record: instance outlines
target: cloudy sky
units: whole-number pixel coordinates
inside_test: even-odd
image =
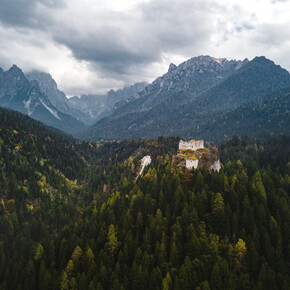
[[[87,93],[102,93],[112,88],[120,88],[138,81],[150,81],[166,72],[171,62],[177,64],[189,58],[200,55],[210,55],[216,57],[225,57],[229,59],[251,59],[257,55],[264,55],[290,71],[290,0],[138,0],[0,0],[0,67],[7,69],[14,63],[26,72],[35,69],[51,73],[60,88],[69,96]]]

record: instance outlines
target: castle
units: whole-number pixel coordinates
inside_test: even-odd
[[[186,141],[180,140],[179,145],[179,149],[177,155],[173,155],[173,166],[180,166],[185,167],[190,170],[194,168],[197,169],[205,167],[209,170],[217,171],[217,172],[221,169],[221,165],[218,156],[218,150],[216,147],[204,148],[204,140],[196,140]]]
[[[202,140],[195,141],[197,140],[186,141],[180,140],[179,145],[179,150],[190,150],[195,151],[199,149],[203,149],[204,147],[204,141]],[[199,163],[199,160],[196,158],[186,158],[185,162],[187,163],[185,165],[187,169],[197,168]]]
[[[197,140],[186,141],[180,140],[179,145],[179,149],[182,150],[193,150],[193,151],[204,148],[204,141],[202,140],[195,141]]]

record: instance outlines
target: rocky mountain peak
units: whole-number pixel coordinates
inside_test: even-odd
[[[175,64],[171,63],[169,66],[168,73],[169,73],[175,70],[177,67]]]
[[[147,86],[145,90],[141,91],[135,99],[142,98],[143,100],[142,106],[138,103],[136,110],[148,110],[173,94],[182,91],[185,99],[179,102],[188,101],[186,96],[190,95],[191,99],[195,98],[200,92],[214,85],[231,74],[244,65],[248,61],[234,60],[228,60],[225,58],[216,58],[206,55],[202,55],[190,59],[177,66],[171,63],[167,73],[153,81],[153,83]]]
[[[18,81],[22,80],[26,80],[25,76],[23,72],[18,66],[14,65],[9,69],[9,70],[5,72],[5,73],[8,79],[9,78],[17,78]]]
[[[271,60],[268,59],[264,56],[256,56],[252,61],[252,63],[258,64],[271,65],[275,65],[275,63]]]
[[[109,90],[107,94],[109,95],[107,96],[115,96],[116,92],[112,89],[110,90]]]
[[[23,73],[22,70],[15,65],[14,65],[7,71],[2,72],[1,68],[2,73],[0,75],[0,99],[4,96],[6,96],[8,100],[12,98],[16,93],[17,90],[22,89],[29,88],[30,84]]]
[[[7,71],[14,72],[22,72],[22,71],[17,65],[13,64],[12,67]]]
[[[235,69],[239,68],[248,62],[248,59],[242,60],[244,61],[238,60],[229,60],[225,58],[217,58],[206,55],[200,55],[202,56],[195,57],[188,60],[179,65],[182,69],[190,69],[195,72],[195,68],[200,69],[205,69],[222,70]]]
[[[48,73],[37,71],[35,70],[29,73],[26,73],[27,78],[30,80],[37,80],[41,88],[42,87],[51,87],[51,88],[56,90],[57,88],[57,84],[50,74]]]
[[[78,116],[75,111],[71,106],[71,104],[64,93],[58,89],[56,81],[55,81],[49,73],[37,71],[35,70],[33,71],[26,74],[26,75],[29,80],[32,81],[34,80],[38,82],[40,91],[45,95],[47,96],[52,105],[62,112],[68,114],[69,114],[75,117],[79,117]]]

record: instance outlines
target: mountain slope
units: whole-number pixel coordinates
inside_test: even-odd
[[[0,106],[16,110],[28,115],[33,118],[41,121],[48,125],[59,129],[69,133],[73,133],[76,131],[84,128],[84,124],[71,116],[63,113],[56,109],[51,103],[47,96],[41,92],[37,81],[30,81],[26,78],[21,69],[14,65],[6,73],[1,70],[0,77]]]
[[[70,115],[75,118],[82,121],[85,119],[85,113],[82,112],[76,108],[74,108],[69,100],[63,92],[58,89],[57,84],[50,74],[38,71],[31,71],[33,72],[25,73],[25,75],[30,81],[35,80],[38,82],[40,90],[43,94],[45,94],[53,106],[59,110],[61,112]]]
[[[114,116],[121,116],[133,112],[148,112],[153,108],[169,100],[172,100],[173,104],[177,107],[194,99],[201,93],[208,89],[235,72],[238,69],[248,63],[248,60],[240,61],[222,59],[218,59],[208,56],[200,56],[188,60],[184,62],[177,67],[173,64],[170,65],[168,72],[161,77],[157,78],[153,83],[149,85],[132,100],[126,100],[120,104],[118,109],[114,112]],[[178,93],[178,97],[174,96]]]
[[[87,136],[94,136],[90,138],[131,138],[164,136],[177,135],[188,138],[204,137],[205,135],[200,128],[205,128],[213,124],[216,118],[223,115],[244,104],[251,102],[257,98],[262,97],[282,88],[290,87],[290,76],[289,72],[263,57],[258,57],[249,62],[245,63],[232,73],[212,86],[206,89],[205,85],[198,95],[193,95],[191,90],[182,89],[172,92],[169,88],[166,99],[157,97],[156,105],[152,106],[147,109],[142,108],[149,98],[153,99],[152,94],[123,105],[111,116],[101,120],[87,131]],[[216,134],[216,140],[221,140],[222,135]],[[174,87],[180,87],[185,82],[177,83]],[[225,130],[230,131],[231,125],[229,122]],[[212,126],[208,130],[214,131],[216,127]],[[139,104],[139,109],[135,109],[136,104]],[[230,134],[236,134],[233,129]],[[145,92],[143,90],[140,95]]]
[[[44,124],[25,115],[19,112],[4,108],[0,108],[0,139],[2,139],[2,151],[1,153],[5,155],[3,151],[4,146],[7,154],[13,154],[26,160],[25,162],[33,163],[37,164],[40,169],[41,167],[40,160],[41,158],[45,159],[47,164],[54,167],[62,172],[68,177],[74,179],[81,175],[86,166],[82,159],[79,156],[74,148],[76,144],[73,138],[65,134],[61,131],[46,127]],[[21,163],[15,164],[10,158],[10,162],[7,166],[16,166],[23,167]],[[28,169],[21,168],[25,171]]]
[[[289,138],[277,139],[267,142],[235,138],[221,145],[221,157],[225,162],[220,172],[210,173],[207,169],[190,171],[172,168],[172,151],[177,151],[178,138],[160,138],[153,140],[138,140],[123,142],[109,142],[99,147],[87,144],[96,153],[97,161],[84,179],[72,181],[58,171],[50,159],[56,156],[46,153],[46,148],[55,142],[66,154],[75,152],[73,146],[40,136],[28,134],[21,129],[17,132],[13,125],[18,126],[17,120],[12,120],[8,129],[0,120],[1,133],[0,148],[0,289],[177,289],[288,289],[290,284],[289,270],[290,216],[289,181],[289,149]],[[144,175],[135,180],[140,158],[148,153],[153,156],[152,162]],[[64,160],[63,166],[69,169],[74,160]],[[283,165],[276,171],[276,161]],[[255,157],[256,162],[247,158]],[[27,115],[24,119],[32,121]]]
[[[81,111],[85,116],[82,120],[87,124],[93,124],[97,121],[106,116],[110,115],[113,111],[116,105],[119,106],[119,103],[134,96],[144,89],[147,85],[146,81],[139,83],[135,83],[134,85],[126,87],[117,91],[111,90],[105,95],[82,95],[80,98],[76,96],[69,99],[72,107]]]
[[[226,139],[231,136],[238,134],[239,135],[247,135],[253,137],[262,137],[268,135],[278,135],[282,133],[290,133],[290,87],[287,88],[279,91],[272,94],[241,106],[225,114],[219,115],[211,119],[211,123],[206,124],[200,127],[199,128],[197,135],[211,141],[218,141]]]

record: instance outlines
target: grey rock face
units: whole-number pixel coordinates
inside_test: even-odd
[[[45,94],[41,92],[39,84],[36,80],[29,81],[25,76],[20,68],[15,65],[5,72],[1,68],[0,73],[0,106],[19,111],[32,117],[44,123],[69,133],[73,133],[78,130],[84,128],[84,124],[83,123],[68,115],[63,113],[56,108]]]
[[[111,90],[105,95],[82,95],[80,98],[76,96],[68,99],[64,93],[58,89],[57,84],[50,74],[33,70],[32,72],[25,74],[29,80],[37,80],[42,93],[46,95],[53,106],[63,113],[68,114],[77,119],[80,120],[86,124],[92,124],[104,117],[109,115],[113,110],[116,103],[133,95],[142,90],[148,83],[138,83],[117,91]]]
[[[67,98],[63,92],[59,91],[57,85],[55,81],[51,76],[50,74],[42,72],[37,71],[33,71],[29,73],[26,73],[26,77],[30,80],[35,80],[38,82],[41,92],[45,94],[49,99],[50,101],[55,107],[64,112],[68,112],[67,111],[69,107],[69,102]]]
[[[35,80],[38,82],[41,92],[47,96],[52,105],[60,111],[66,114],[68,114],[75,118],[79,120],[84,121],[86,118],[85,114],[76,108],[75,109],[69,100],[63,92],[58,89],[57,84],[50,74],[43,72],[35,71],[33,71],[29,73],[26,73],[27,78],[30,80]]]
[[[70,98],[69,100],[74,108],[77,108],[86,114],[87,119],[83,121],[88,124],[93,124],[97,121],[106,116],[110,115],[122,100],[130,99],[131,98],[141,91],[148,85],[145,81],[140,83],[135,83],[134,85],[126,87],[117,91],[111,90],[105,95],[82,95],[80,98],[76,97]]]

